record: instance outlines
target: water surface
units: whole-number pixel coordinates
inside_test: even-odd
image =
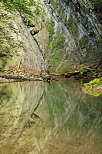
[[[57,82],[46,83],[42,82],[35,82],[13,83],[5,85],[0,85],[0,154],[101,154],[102,152],[102,96],[96,97],[88,95],[83,93],[81,89],[81,83],[71,80],[64,79]]]

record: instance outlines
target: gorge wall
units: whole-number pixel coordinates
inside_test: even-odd
[[[94,0],[82,0],[84,1],[78,0],[39,0],[41,1],[35,0],[38,5],[38,13],[36,13],[36,19],[35,17],[34,6],[28,8],[33,12],[32,18],[28,17],[21,13],[17,11],[12,13],[9,9],[4,9],[3,3],[0,3],[1,7],[0,8],[0,28],[2,35],[1,34],[2,39],[0,41],[1,48],[0,55],[0,67],[7,67],[8,65],[19,66],[26,66],[24,67],[40,70],[45,70],[46,67],[48,67],[52,73],[53,71],[60,72],[64,72],[73,67],[74,68],[83,63],[87,63],[91,62],[96,63],[97,66],[101,66],[102,56],[102,15],[101,11],[102,7],[102,2],[98,0],[96,4]]]
[[[36,41],[30,33],[30,31],[28,27],[27,26],[27,21],[25,21],[25,14],[15,9],[13,10],[10,6],[6,6],[4,3],[0,3],[0,67],[8,68],[9,66],[20,67],[24,67],[32,69],[35,69],[40,71],[45,69],[44,62],[44,60],[41,49],[40,50],[39,46]],[[28,17],[27,15],[26,19]]]
[[[81,0],[48,0],[50,1],[41,0],[44,9],[49,20],[47,28],[50,35],[49,36],[48,51],[50,51],[46,53],[46,56],[48,60],[48,64],[51,65],[52,69],[56,69],[56,71],[61,72],[65,71],[69,68],[73,66],[76,67],[76,66],[86,62],[96,62],[98,66],[99,65],[101,64],[102,58],[101,60],[102,54],[102,15],[101,11],[102,7],[102,2],[93,4],[93,1],[87,0],[79,1]]]

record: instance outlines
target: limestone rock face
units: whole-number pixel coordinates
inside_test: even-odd
[[[10,11],[8,8],[8,10],[0,3],[0,42],[0,67],[6,67],[6,68],[10,66],[20,67],[21,66],[32,69],[36,69],[36,70],[40,71],[45,69],[44,65],[44,61],[42,53],[40,48],[39,47],[39,46],[30,33],[30,31],[26,25],[24,23],[21,16],[20,16],[19,12],[15,11]]]
[[[101,12],[102,4],[96,3],[98,4],[94,4],[93,1],[89,0],[82,0],[84,1],[76,0],[48,0],[50,1],[45,0],[41,0],[42,5],[45,12],[45,21],[46,19],[48,25],[47,29],[49,33],[48,51],[47,51],[46,55],[47,59],[47,63],[51,65],[53,70],[53,68],[60,71],[60,69],[65,70],[69,68],[74,65],[79,65],[80,63],[92,61],[95,62],[100,63],[101,61],[100,57],[102,57],[102,49],[101,51],[102,45],[102,16]],[[38,41],[39,43],[39,38]]]
[[[94,5],[93,0],[82,0],[84,1],[76,0],[35,0],[38,5],[36,17],[26,19],[22,13],[15,10],[10,11],[10,9],[6,9],[2,2],[0,5],[0,67],[14,66],[18,67],[22,66],[28,68],[35,69],[39,71],[44,70],[49,66],[52,72],[54,71],[59,72],[64,72],[73,67],[75,68],[82,63],[89,62],[94,62],[102,66],[102,15],[101,11],[102,7],[102,4],[96,3]],[[31,6],[30,10],[35,15],[33,6]]]

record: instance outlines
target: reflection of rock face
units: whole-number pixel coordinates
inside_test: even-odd
[[[12,147],[16,142],[21,135],[25,128],[35,121],[32,120],[34,119],[31,119],[31,114],[32,116],[34,112],[39,104],[44,91],[44,84],[40,82],[34,82],[32,85],[31,81],[29,84],[26,84],[22,85],[19,83],[10,84],[2,87],[0,87],[0,92],[1,96],[0,101],[1,106],[0,109],[0,130],[1,134],[0,139],[0,147],[4,147],[4,151],[8,146],[8,150],[9,150],[9,146],[11,147],[10,149],[10,153],[11,153]],[[9,153],[9,151],[8,152],[6,153]]]
[[[91,96],[88,96],[82,93],[79,87],[78,83],[73,82],[64,80],[56,83],[55,82],[50,84],[45,84],[41,82],[37,83],[37,82],[30,83],[23,85],[18,84],[20,83],[8,85],[1,88],[0,93],[2,94],[1,101],[2,101],[0,114],[1,128],[0,126],[1,135],[0,140],[1,138],[0,146],[2,147],[2,151],[0,151],[4,154],[24,154],[64,154],[62,153],[68,154],[77,153],[86,154],[84,153],[90,154],[88,153],[96,154],[96,152],[99,154],[101,150],[101,129],[102,125],[101,112],[101,97],[96,98]],[[8,92],[5,94],[3,93],[3,89]],[[5,149],[7,149],[7,152],[4,152]]]

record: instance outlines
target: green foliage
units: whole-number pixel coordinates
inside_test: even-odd
[[[95,87],[102,84],[102,78],[97,78],[93,80],[88,83],[84,83],[84,86],[87,87]]]
[[[65,25],[67,22],[67,16],[66,16],[63,8],[60,3],[56,0],[51,0],[50,2],[53,6],[54,8],[57,12],[64,23]]]
[[[5,67],[6,64],[8,59],[10,59],[8,60],[12,59],[13,56],[17,54],[13,52],[15,51],[12,50],[14,50],[13,46],[10,45],[8,41],[7,43],[7,40],[3,40],[3,42],[1,42],[0,47],[0,60],[1,58],[0,63],[0,67]]]
[[[55,0],[50,0],[50,2],[53,6],[55,10],[56,9],[59,7],[59,3]]]
[[[56,68],[60,63],[63,56],[63,51],[65,40],[65,38],[62,33],[58,31],[58,32],[55,33],[54,30],[54,23],[52,17],[48,22],[47,20],[46,27],[49,33],[49,35],[48,48],[50,53],[49,54],[48,62],[51,66],[53,70],[53,67],[55,71]]]
[[[78,27],[74,21],[75,20],[71,17],[70,17],[67,22],[67,25],[66,25],[70,30],[74,38],[77,39],[79,35],[79,32]]]
[[[35,6],[36,7],[35,12],[35,14],[37,14],[41,11],[40,10],[39,11],[40,7],[38,7],[37,3],[35,1],[31,0],[1,0],[5,5],[8,9],[16,10],[15,9],[19,11],[21,13],[26,14],[32,16],[33,14],[31,10],[29,9],[31,6]]]
[[[78,71],[79,71],[81,75],[85,73],[86,71],[87,73],[87,69],[86,68],[83,64],[78,67]]]
[[[79,41],[79,47],[83,49],[84,48],[88,48],[88,41],[86,36],[83,36]]]
[[[50,56],[50,62],[48,63],[50,63],[53,68],[54,66],[54,69],[59,65],[63,56],[63,54],[62,50],[57,50],[53,53],[54,54]]]
[[[61,35],[63,34],[58,34],[60,35],[56,35],[53,40],[50,44],[51,51],[52,50],[57,49],[61,49],[64,48],[64,44],[65,40],[64,36]]]
[[[71,67],[71,65],[72,64],[68,63],[66,65],[65,63],[62,67],[61,65],[61,68],[56,70],[56,73],[63,74],[63,73],[67,73]]]
[[[46,27],[49,33],[49,43],[51,41],[54,34],[54,23],[52,17],[48,22],[47,20]]]
[[[54,37],[52,37],[52,40],[50,40],[48,48],[49,48],[50,54],[49,62],[51,66],[55,68],[58,67],[58,66],[60,63],[63,56],[63,51],[65,39],[63,35],[61,34],[63,33],[58,33],[58,31]]]
[[[102,0],[91,0],[93,4],[102,4]]]
[[[88,83],[84,83],[84,87],[86,88],[83,88],[84,92],[85,93],[89,95],[95,96],[99,96],[102,95],[101,84],[102,86],[102,76],[101,78],[97,78],[93,80],[92,80]],[[97,91],[97,89],[98,89],[98,90]]]

